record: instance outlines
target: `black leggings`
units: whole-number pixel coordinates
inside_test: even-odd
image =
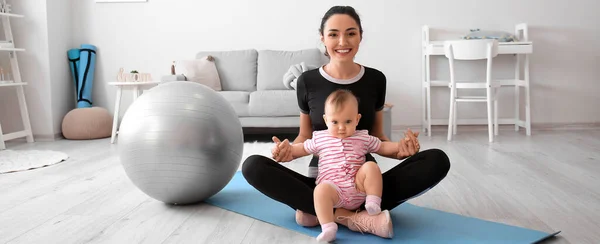
[[[381,208],[390,210],[410,199],[420,195],[438,184],[447,174],[450,168],[450,163],[446,154],[438,149],[430,149],[418,153],[405,160],[391,169],[383,173],[383,190]],[[259,155],[252,155],[245,160],[242,167],[242,174],[248,182],[260,192],[273,199],[289,206],[294,210],[298,209],[304,212],[316,215],[313,200],[313,191],[315,187],[315,179],[308,177],[289,169],[269,158]],[[373,157],[369,154],[366,161],[374,161]],[[364,203],[361,208],[364,209]]]

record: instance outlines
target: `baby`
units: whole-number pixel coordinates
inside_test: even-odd
[[[369,135],[367,130],[355,131],[361,116],[358,112],[358,100],[351,92],[344,90],[338,90],[329,95],[325,103],[325,113],[323,117],[329,130],[317,131],[313,132],[312,138],[307,140],[302,144],[292,144],[292,158],[297,158],[307,156],[311,154],[319,156],[318,173],[314,195],[314,206],[322,231],[316,240],[330,242],[334,240],[337,232],[337,225],[334,221],[334,215],[333,208],[343,208],[349,210],[357,210],[364,202],[368,215],[388,214],[386,209],[383,214],[380,208],[382,192],[382,174],[377,164],[373,162],[365,162],[367,153],[376,153],[382,155],[389,155],[398,152],[398,143],[392,142],[382,142],[379,138]],[[277,153],[277,146],[273,153]]]

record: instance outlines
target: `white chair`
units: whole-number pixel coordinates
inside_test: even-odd
[[[498,135],[498,118],[497,109],[498,105],[497,96],[497,89],[500,85],[492,79],[492,61],[498,54],[498,42],[493,39],[481,39],[479,40],[468,40],[446,41],[444,44],[445,55],[449,60],[449,64],[450,80],[449,87],[451,91],[450,96],[450,104],[448,130],[448,141],[452,140],[452,135],[456,133],[457,128],[456,117],[456,107],[459,102],[487,102],[487,108],[489,141],[493,143],[494,135]],[[479,81],[457,82],[455,76],[455,60],[471,61],[480,60],[487,60],[486,77],[484,82]],[[486,96],[458,96],[458,89],[486,89]]]

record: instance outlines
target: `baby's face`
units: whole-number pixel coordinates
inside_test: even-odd
[[[361,116],[358,112],[358,110],[356,106],[350,103],[339,108],[334,113],[330,106],[332,105],[326,105],[324,119],[328,128],[329,133],[335,137],[342,139],[350,136],[354,134],[357,125]]]

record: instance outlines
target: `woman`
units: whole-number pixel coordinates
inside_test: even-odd
[[[359,99],[359,112],[362,116],[357,128],[369,130],[370,134],[384,141],[390,141],[383,133],[383,112],[386,90],[386,78],[383,73],[373,68],[363,66],[354,62],[362,38],[363,30],[359,16],[352,7],[342,6],[334,6],[323,16],[320,28],[321,40],[326,48],[325,54],[330,58],[329,63],[317,69],[304,72],[297,80],[297,93],[300,110],[300,128],[298,136],[293,143],[301,143],[312,136],[313,131],[328,129],[323,119],[325,98],[332,92],[338,89],[346,89],[352,91]],[[414,133],[409,130],[400,142],[400,152],[396,155],[385,155],[386,157],[406,160],[383,174],[383,189],[381,208],[390,210],[404,202],[425,192],[437,184],[446,176],[450,166],[449,160],[445,153],[437,148],[419,152],[418,133]],[[315,187],[315,171],[318,159],[313,157],[308,177],[291,170],[271,159],[260,155],[253,155],[246,159],[242,167],[242,173],[250,184],[265,195],[289,206],[296,211],[296,221],[302,226],[314,226],[318,225],[313,202],[313,191]],[[375,216],[369,216],[366,211],[354,212],[343,209],[335,209],[336,222],[346,226],[351,230],[365,232],[388,238],[393,235],[389,221]],[[279,153],[272,156],[279,161],[291,158],[290,143],[286,140],[282,142],[274,137]],[[367,161],[376,161],[371,155],[367,155]]]

